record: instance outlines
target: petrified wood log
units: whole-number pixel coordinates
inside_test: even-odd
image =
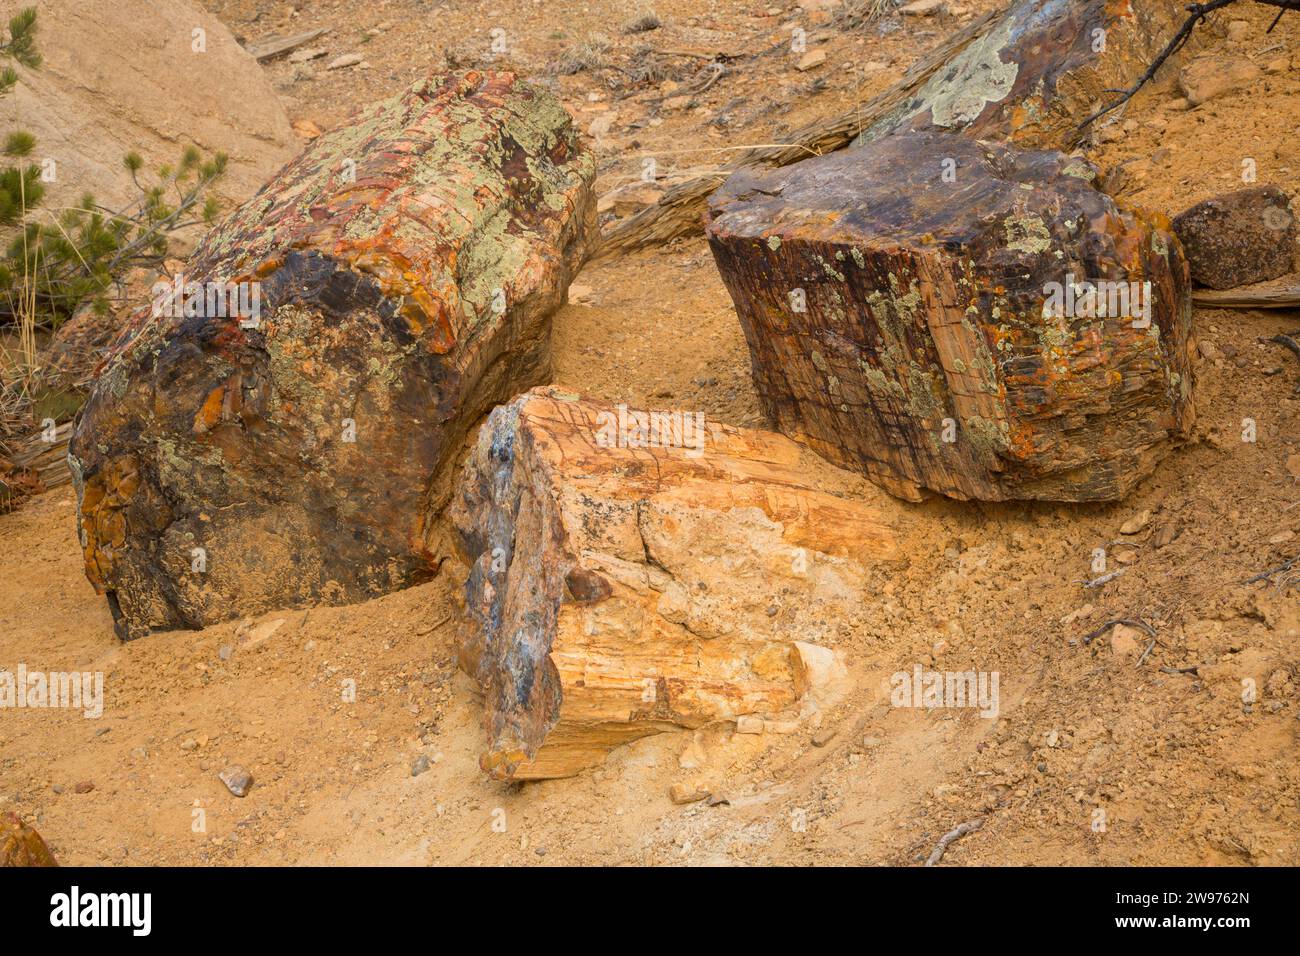
[[[477,419],[521,388],[548,379],[550,316],[560,304],[594,227],[593,162],[555,97],[504,74],[469,72],[429,78],[317,140],[258,194],[208,235],[186,268],[183,294],[139,311],[109,361],[79,419],[70,449],[88,577],[108,597],[124,637],[178,625],[195,627],[275,606],[351,602],[431,576],[430,517],[451,492],[445,467]],[[244,294],[237,315],[218,298],[195,302],[223,284]]]
[[[1122,496],[1192,424],[1190,283],[1186,263],[1166,220],[1119,207],[1090,183],[1097,171],[1086,162],[1054,152],[1024,151],[952,134],[920,133],[889,136],[867,146],[763,174],[739,173],[711,201],[710,245],[745,328],[759,400],[778,429],[901,496],[918,500],[925,488],[958,498],[996,499],[1109,500]]]
[[[1085,0],[1023,0],[999,11],[991,11],[949,36],[916,61],[896,83],[868,101],[791,133],[784,144],[749,147],[732,158],[722,171],[704,174],[674,185],[654,205],[606,230],[592,257],[605,257],[699,231],[705,218],[708,196],[724,182],[729,170],[786,165],[910,128],[968,129],[983,139],[1009,138],[1034,147],[1064,148],[1077,144],[1088,131],[1079,126],[1095,109],[1117,99],[1115,90],[1132,86],[1176,30],[1183,17],[1181,0],[1154,0],[1138,4]]]
[[[601,761],[619,743],[662,731],[744,718],[792,717],[816,704],[806,695],[833,666],[831,651],[815,643],[834,633],[884,563],[896,556],[896,507],[858,477],[834,468],[782,436],[705,422],[700,414],[658,413],[645,420],[624,408],[595,404],[549,389],[538,389],[494,410],[478,436],[450,510],[468,573],[465,586],[466,616],[457,642],[461,666],[483,687],[488,746],[480,765],[498,778],[529,779],[568,776]]]
[[[901,131],[962,131],[979,139],[1008,140],[1025,147],[1063,149],[1078,143],[1083,135],[1082,120],[1115,98],[1115,92],[1134,84],[1177,31],[1185,16],[1181,0],[1148,0],[1139,4],[1109,0],[1022,0],[1008,8],[978,39],[968,45],[889,115],[864,129],[855,146]]]
[[[11,867],[56,867],[58,864],[39,833],[34,829],[28,826],[13,812],[0,813],[0,868]]]

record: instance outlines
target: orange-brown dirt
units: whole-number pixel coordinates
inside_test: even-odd
[[[84,579],[74,528],[74,497],[65,487],[0,518],[0,669],[103,671],[106,711],[97,721],[66,710],[0,711],[0,807],[34,823],[63,863],[657,864],[918,863],[957,823],[983,818],[983,827],[949,846],[943,864],[1300,864],[1300,574],[1242,583],[1300,553],[1300,362],[1263,338],[1300,325],[1296,312],[1197,311],[1196,326],[1211,358],[1199,360],[1197,433],[1123,503],[1107,506],[996,506],[935,501],[910,507],[925,530],[907,543],[912,564],[879,593],[867,593],[832,641],[848,661],[857,689],[813,726],[791,735],[733,735],[723,726],[650,737],[614,752],[604,766],[571,779],[524,785],[495,784],[476,767],[484,739],[472,684],[453,667],[451,586],[445,579],[358,606],[298,611],[118,644],[107,608]],[[974,2],[963,16],[904,20],[895,32],[837,26],[815,2],[767,17],[764,2],[655,2],[662,28],[628,37],[620,27],[645,9],[634,3],[322,2],[295,14],[266,0],[209,0],[207,7],[247,39],[328,25],[328,58],[357,50],[370,65],[331,71],[279,61],[267,65],[294,118],[324,126],[453,57],[486,56],[493,27],[505,29],[511,66],[535,74],[590,32],[609,37],[609,62],[626,67],[633,46],[728,52],[728,71],[682,110],[643,100],[665,95],[652,85],[621,101],[603,82],[618,70],[586,70],[554,81],[582,128],[610,109],[617,117],[597,141],[604,189],[636,177],[643,154],[674,168],[722,161],[717,148],[770,141],[888,85],[924,48],[991,4]],[[556,383],[613,402],[696,410],[731,424],[761,425],[738,322],[701,237],[587,267],[579,277],[583,298],[556,317]],[[1126,163],[1129,197],[1170,213],[1239,183],[1243,159],[1299,200],[1300,16],[1264,32],[1275,11],[1240,3],[1204,32],[1207,48],[1286,67],[1195,109],[1179,108],[1171,71],[1130,104],[1119,136],[1087,152],[1106,169]],[[889,676],[916,666],[1001,673],[1000,715],[890,707]],[[1156,630],[1152,645],[1082,637],[1113,617],[1141,618]],[[827,62],[801,73],[788,49],[789,24],[802,24]],[[667,791],[674,782],[698,782],[727,802],[673,805]],[[1100,588],[1084,589],[1096,547],[1126,573]],[[216,775],[237,762],[255,778],[246,798],[235,798]],[[683,55],[678,82],[687,85],[703,61]],[[1150,520],[1132,536],[1119,528],[1146,511]],[[1255,442],[1242,441],[1243,418],[1258,424]],[[356,681],[356,703],[343,700],[344,681]],[[431,767],[416,777],[410,767],[423,754]],[[283,620],[269,637],[255,625]]]

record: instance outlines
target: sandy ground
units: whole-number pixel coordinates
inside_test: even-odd
[[[64,710],[0,711],[0,805],[34,821],[63,863],[916,864],[952,826],[978,818],[983,827],[949,847],[944,864],[1300,864],[1300,700],[1300,580],[1243,581],[1296,555],[1300,542],[1300,368],[1284,350],[1257,340],[1300,325],[1295,313],[1197,311],[1198,332],[1222,357],[1198,364],[1198,432],[1123,503],[1106,507],[917,504],[922,531],[908,544],[913,563],[879,593],[863,593],[856,618],[830,640],[848,661],[856,689],[818,724],[791,735],[735,736],[724,726],[648,738],[614,752],[604,766],[572,779],[525,785],[495,784],[476,768],[483,741],[473,684],[453,667],[451,586],[441,580],[359,606],[298,611],[118,644],[107,609],[82,576],[71,492],[61,489],[0,520],[0,669],[103,671],[106,710],[99,720]],[[656,3],[664,28],[629,38],[618,31],[645,7],[605,3],[320,3],[292,18],[292,5],[253,0],[210,0],[208,6],[245,38],[327,24],[329,56],[359,50],[370,65],[341,72],[281,62],[268,65],[295,116],[323,127],[452,56],[472,56],[496,24],[506,29],[515,66],[534,73],[590,31],[606,33],[621,64],[634,43],[687,48],[723,45],[743,59],[685,110],[617,99],[602,70],[553,81],[582,125],[613,108],[619,117],[598,142],[604,187],[634,175],[639,152],[763,142],[886,85],[961,17],[924,21],[887,34],[833,30],[812,10],[766,17],[762,3]],[[594,396],[656,407],[679,406],[736,424],[761,425],[738,322],[702,239],[690,239],[583,270],[586,298],[556,316],[556,382]],[[1259,178],[1298,196],[1300,73],[1291,68],[1195,110],[1179,109],[1169,80],[1141,95],[1129,113],[1138,126],[1088,154],[1106,167],[1127,163],[1130,197],[1169,212],[1234,185],[1243,157],[1256,158]],[[916,666],[1000,672],[1000,715],[890,707],[889,676]],[[1264,36],[1270,12],[1245,6],[1229,15],[1250,25],[1239,41],[1207,35],[1208,43],[1267,62],[1300,49],[1300,17]],[[799,73],[783,49],[791,22],[824,36],[829,61],[815,73]],[[1154,643],[1133,648],[1083,636],[1116,617],[1141,618],[1155,627]],[[1093,591],[1080,587],[1100,546],[1124,575]],[[726,800],[674,806],[668,787],[697,780]],[[232,763],[247,767],[255,780],[246,797],[233,797],[216,775]],[[1152,518],[1135,536],[1118,529],[1145,510]],[[1257,441],[1241,441],[1242,419],[1257,422]],[[680,82],[688,83],[699,64],[686,56]]]

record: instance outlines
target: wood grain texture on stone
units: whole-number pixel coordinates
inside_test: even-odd
[[[11,812],[0,813],[0,868],[15,867],[57,867],[58,863],[37,831],[24,823],[17,815]]]
[[[77,423],[70,449],[87,575],[107,595],[124,637],[175,626],[197,627],[270,608],[357,601],[435,574],[430,519],[450,493],[447,465],[475,422],[496,404],[550,376],[550,316],[562,302],[594,226],[593,159],[583,149],[556,98],[505,73],[468,72],[430,77],[315,141],[246,204],[208,234],[184,270],[185,295],[141,306],[116,344]],[[192,293],[234,288],[261,308],[255,318]]]
[[[1019,0],[992,22],[979,38],[965,47],[889,115],[867,127],[854,145],[903,131],[961,131],[980,139],[1007,140],[1026,147],[1064,149],[1077,144],[1087,132],[1078,125],[1096,109],[1107,104],[1142,75],[1185,19],[1184,4],[1175,0]]]
[[[465,617],[457,643],[461,665],[483,688],[488,745],[480,764],[496,778],[531,779],[567,776],[600,762],[620,743],[658,732],[745,717],[794,719],[818,706],[839,665],[830,647],[837,628],[854,614],[861,595],[899,559],[900,507],[858,476],[835,468],[781,435],[720,425],[686,413],[646,413],[585,401],[552,389],[536,389],[493,411],[477,437],[450,510],[466,572]]]
[[[932,133],[891,135],[861,148],[764,173],[738,173],[712,198],[709,242],[745,329],[759,399],[774,426],[843,466],[860,470],[894,494],[916,500],[930,490],[961,499],[1113,500],[1123,496],[1193,424],[1188,268],[1166,220],[1121,207],[1093,187],[1094,167],[1060,153],[979,142],[964,135]],[[1106,295],[1071,294],[1086,281]]]

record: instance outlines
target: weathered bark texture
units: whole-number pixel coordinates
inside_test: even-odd
[[[814,706],[837,662],[822,642],[847,618],[862,592],[897,554],[898,507],[858,477],[836,469],[782,436],[691,419],[687,430],[619,428],[635,414],[539,388],[494,411],[478,436],[450,511],[468,572],[465,588],[466,616],[458,642],[461,665],[483,688],[488,746],[480,765],[498,778],[529,779],[568,776],[599,762],[617,745],[655,732],[750,716],[793,718]],[[668,433],[677,446],[652,444]]]
[[[1291,279],[1287,281],[1271,282],[1225,291],[1220,291],[1197,289],[1193,291],[1192,301],[1194,305],[1218,308],[1265,309],[1287,309],[1300,308],[1300,280]]]
[[[431,576],[430,517],[451,492],[445,467],[478,417],[523,388],[550,377],[549,326],[594,227],[593,160],[580,146],[566,114],[555,98],[506,74],[469,72],[431,77],[321,138],[206,238],[185,270],[187,282],[260,283],[261,316],[256,328],[204,306],[183,318],[140,309],[111,357],[77,423],[70,449],[88,577],[108,597],[125,637],[173,626],[199,627],[240,614],[308,603],[349,603]]]
[[[1062,149],[1075,145],[1087,131],[1077,127],[1093,110],[1118,96],[1113,91],[1133,84],[1176,31],[1184,16],[1179,0],[1155,0],[1138,4],[1101,0],[1023,0],[972,22],[919,59],[897,83],[867,102],[790,134],[788,145],[755,147],[738,154],[723,171],[694,178],[671,187],[656,204],[606,230],[592,257],[600,258],[699,232],[705,222],[708,196],[735,170],[784,166],[913,127],[964,129],[983,139],[1009,138],[1024,145]],[[1097,28],[1105,31],[1105,51],[1093,51]]]
[[[983,143],[958,134],[920,133],[886,137],[868,146],[763,174],[737,174],[711,201],[710,245],[745,328],[759,400],[776,427],[840,464],[861,470],[892,493],[915,500],[927,489],[962,499],[1112,500],[1122,496],[1192,424],[1190,283],[1184,258],[1166,220],[1122,208],[1092,186],[1094,167],[1064,154]],[[1107,296],[1106,311],[1087,300],[1051,302],[1053,283],[1077,282],[1138,283],[1126,315]]]
[[[1185,19],[1184,4],[1175,0],[1150,0],[1138,4],[1113,0],[1023,0],[1014,4],[977,39],[952,58],[892,114],[865,129],[854,145],[861,145],[887,135],[907,131],[961,131],[980,139],[1007,140],[1026,147],[1064,149],[1077,144],[1085,133],[1079,123],[1132,84],[1142,75]]]

